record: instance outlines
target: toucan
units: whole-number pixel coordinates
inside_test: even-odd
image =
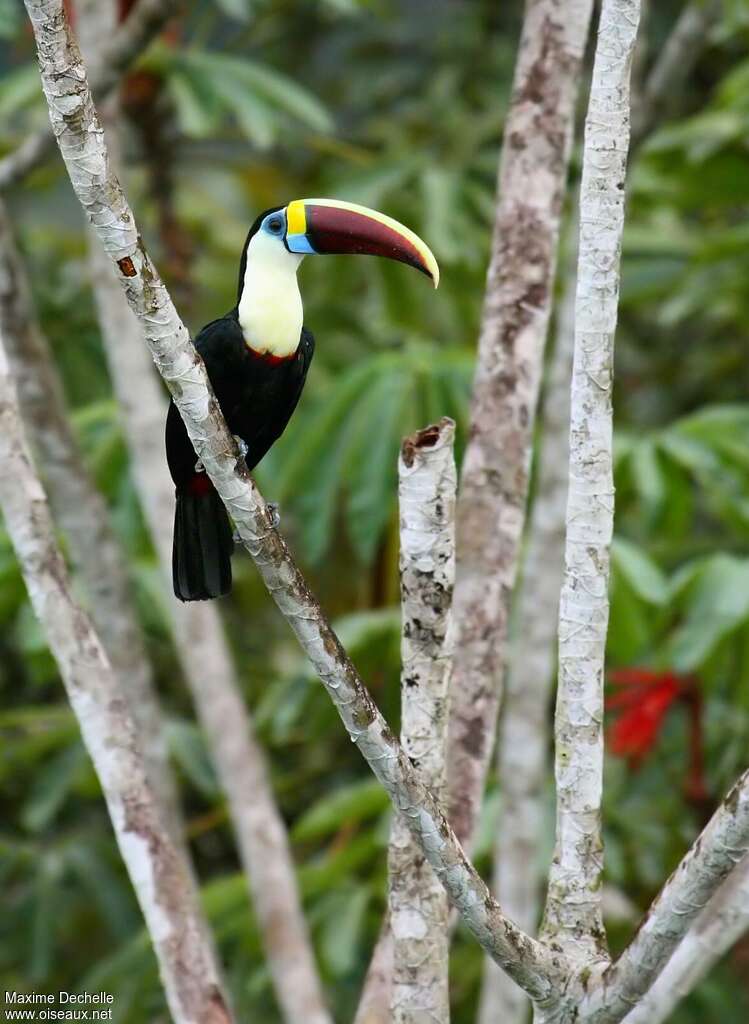
[[[234,434],[249,471],[253,469],[283,432],[298,403],[316,346],[312,335],[303,325],[302,303],[296,273],[306,254],[367,254],[381,256],[413,266],[438,284],[440,271],[431,250],[413,231],[386,215],[352,203],[329,199],[306,199],[265,211],[256,218],[247,236],[240,261],[237,305],[224,316],[207,324],[194,339],[230,431]],[[175,595],[183,601],[204,600],[223,596],[231,589],[232,530],[227,512],[195,452],[177,407],[170,403],[166,424],[166,455],[176,494],[173,546],[173,582]]]

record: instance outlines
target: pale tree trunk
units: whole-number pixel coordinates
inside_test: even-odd
[[[69,540],[72,562],[84,585],[92,619],[135,718],[149,779],[176,843],[185,844],[175,779],[169,765],[163,722],[142,632],[135,612],[124,554],[114,533],[107,506],[88,473],[69,420],[63,389],[47,340],[42,333],[35,314],[27,273],[16,245],[4,203],[0,199],[0,321],[26,428],[40,459],[54,518]]]
[[[137,738],[138,730],[100,641],[88,617],[74,599],[65,563],[54,538],[54,528],[43,489],[35,472],[22,429],[17,400],[4,347],[0,342],[0,497],[5,523],[20,565],[32,605],[42,625],[102,787],[120,852],[126,865],[155,950],[172,1017],[177,1024],[228,1024],[232,1019],[224,995],[188,864],[172,839],[160,813]]]
[[[494,892],[509,916],[531,935],[537,930],[541,901],[541,868],[538,851],[543,831],[544,804],[543,799],[549,763],[550,731],[548,726],[553,673],[557,661],[554,646],[562,580],[569,455],[570,386],[574,337],[575,261],[573,257],[565,274],[564,296],[558,310],[555,340],[543,404],[544,436],[538,459],[537,486],[528,527],[528,542],[518,600],[517,620],[499,728],[497,768],[501,792],[501,811],[494,852]],[[487,959],[479,1015],[479,1024],[520,1024],[528,1018],[528,997]],[[576,245],[571,245],[571,257],[576,256]]]
[[[551,304],[557,247],[583,56],[593,0],[527,0],[500,160],[497,207],[484,303],[471,414],[471,434],[462,467],[457,514],[457,575],[453,606],[457,633],[448,742],[449,817],[461,842],[469,847],[483,798],[486,773],[493,745],[504,667],[508,615],[524,521],[534,415]],[[361,1002],[368,1016],[357,1017],[356,1024],[377,1024],[387,1016],[391,980],[381,964],[388,962],[388,932],[383,930],[372,957],[380,966],[367,972]]]
[[[454,607],[457,634],[449,740],[450,817],[461,841],[470,842],[477,818],[493,743],[504,667],[509,605],[514,585],[525,512],[534,417],[555,274],[556,254],[582,60],[593,0],[527,0],[499,171],[499,194],[482,320],[471,412],[471,432],[463,463],[457,515],[457,572]]]
[[[612,966],[593,947],[587,960],[582,959],[587,943],[573,948],[574,958],[559,948],[559,939],[568,939],[564,927],[555,930],[551,943],[532,939],[507,918],[469,861],[435,800],[386,724],[274,526],[270,512],[248,473],[221,415],[202,364],[137,233],[130,208],[115,177],[111,173],[80,56],[68,36],[60,0],[25,0],[36,36],[44,89],[63,156],[76,193],[120,273],[120,281],[139,319],[149,347],[172,392],[192,442],[267,587],[315,669],[350,736],[385,789],[472,934],[537,1004],[538,1019],[546,1024],[590,1020],[598,1024],[616,1024],[653,982],[706,901],[749,848],[749,772],[738,781],[653,905],[635,939]],[[598,73],[605,82],[613,67],[626,63],[628,33],[634,35],[637,7],[634,0],[604,0],[600,48]],[[586,222],[582,223],[582,251],[586,251]]]
[[[551,866],[543,934],[575,955],[607,955],[600,899],[603,852],[600,817],[603,761],[603,698],[605,646],[608,621],[609,552],[613,529],[612,412],[613,355],[618,306],[620,253],[624,218],[625,177],[629,135],[629,78],[638,25],[639,0],[603,0],[586,126],[580,201],[580,227],[570,425],[570,453],[564,575],[559,614],[559,674],[555,728],[555,771],[557,791],[556,849]]]
[[[143,341],[143,335],[114,275],[111,262],[92,232],[90,262],[95,300],[112,382],[124,415],[122,421],[130,453],[133,476],[169,592],[168,603],[177,651],[222,788],[225,792],[278,1003],[288,1024],[304,1019],[311,1024],[333,1024],[323,994],[302,909],[285,825],[275,802],[265,758],[244,701],[216,605],[205,603],[180,604],[171,594],[171,562],[174,489],[167,473],[164,448],[165,400]],[[78,0],[79,32],[84,50],[96,51],[98,44],[116,30],[117,4],[112,0]],[[111,158],[119,165],[117,108],[110,104],[104,118]]]
[[[90,80],[95,97],[101,101],[112,93],[123,75],[179,7],[179,0],[140,0],[125,22],[104,41],[91,64]],[[15,151],[0,159],[0,190],[4,190],[23,179],[28,173],[38,166],[55,147],[55,136],[49,127],[31,134]]]
[[[446,419],[404,440],[399,461],[400,561],[402,624],[401,741],[403,749],[439,803],[444,801],[446,786],[445,763],[449,682],[452,653],[451,609],[455,564],[454,513],[455,509],[456,473],[453,452],[455,423]],[[445,890],[422,855],[405,822],[396,816],[393,820],[389,854],[389,916],[393,939],[392,1024],[449,1024],[448,960],[449,956],[448,902]]]
[[[656,982],[644,997],[624,1019],[624,1024],[664,1024],[678,1004],[703,980],[714,966],[749,929],[749,857],[745,856],[723,883],[677,947]]]
[[[543,812],[543,787],[550,736],[548,710],[549,688],[556,659],[553,648],[557,633],[558,596],[562,580],[567,481],[570,378],[572,367],[578,221],[576,208],[571,233],[569,269],[565,272],[554,347],[543,403],[544,428],[538,456],[537,490],[528,527],[528,539],[518,604],[516,633],[500,724],[497,761],[502,797],[494,860],[494,889],[501,904],[521,927],[533,934],[537,921],[540,878],[537,850],[541,835]],[[690,74],[707,41],[709,30],[719,15],[721,4],[713,3],[688,5],[678,18],[668,42],[653,63],[633,107],[632,147],[657,127],[665,108],[663,100],[675,94]],[[505,1024],[522,1024],[528,1013],[528,997],[487,959],[479,1024],[500,1020]],[[644,41],[640,38],[635,50],[633,79],[642,77],[646,59]],[[657,987],[660,993],[668,987],[659,981]]]

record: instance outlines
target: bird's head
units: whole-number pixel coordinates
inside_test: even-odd
[[[286,206],[270,209],[261,214],[252,226],[245,244],[239,278],[240,294],[244,285],[248,256],[279,265],[291,264],[295,270],[303,256],[343,254],[376,255],[408,264],[428,276],[436,288],[439,282],[439,268],[434,255],[422,239],[407,227],[387,215],[360,205],[333,199],[294,200]]]

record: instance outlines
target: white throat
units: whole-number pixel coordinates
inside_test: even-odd
[[[285,247],[281,239],[259,231],[252,239],[248,248],[245,274],[238,309],[238,318],[246,344],[256,352],[275,356],[281,358],[292,355],[299,345],[303,316],[302,302],[296,275],[303,256],[291,253]]]

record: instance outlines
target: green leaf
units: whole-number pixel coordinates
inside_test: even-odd
[[[178,68],[174,68],[168,78],[168,88],[175,106],[178,120],[182,130],[186,135],[197,138],[207,137],[217,130],[220,112],[215,93],[206,87],[197,76],[185,73]]]
[[[666,487],[655,444],[649,441],[638,443],[632,450],[629,461],[634,485],[645,508],[647,513],[650,518],[657,516],[666,497]]]
[[[673,635],[670,646],[671,661],[679,671],[692,671],[698,669],[714,652],[720,642],[749,619],[749,561],[724,554],[719,554],[706,559],[701,568],[681,591],[686,618]]]
[[[55,938],[61,917],[60,906],[60,876],[62,865],[60,858],[54,853],[41,855],[37,865],[37,872],[34,880],[31,925],[31,941],[29,953],[28,973],[30,980],[39,983],[48,978],[52,969]]]
[[[43,100],[37,63],[33,62],[22,66],[6,73],[0,81],[0,116],[8,118],[19,111]],[[2,8],[0,8],[0,35],[2,35],[1,27],[2,21]]]
[[[281,127],[277,116],[282,113],[320,133],[332,131],[332,120],[323,104],[290,77],[250,60],[213,52],[190,50],[180,53],[176,66],[190,79],[200,83],[204,93],[209,91],[220,100],[225,109],[232,111],[244,133],[254,140],[262,139],[264,144],[279,136]]]
[[[0,0],[0,38],[11,38],[15,36],[21,23],[22,17],[21,5],[19,0]]]
[[[401,438],[404,431],[403,416],[407,399],[413,390],[413,381],[405,372],[393,372],[382,376],[365,397],[360,412],[360,425],[349,452],[351,461],[347,471],[349,494],[347,505],[347,527],[353,546],[365,563],[371,561],[385,527],[395,511],[397,492],[397,465]]]
[[[25,804],[22,814],[22,820],[25,827],[34,832],[39,832],[48,826],[60,810],[80,776],[81,772],[89,763],[85,749],[80,741],[76,741],[71,746],[64,749],[49,760],[42,770],[38,772],[33,783],[30,795]]]
[[[321,937],[322,952],[327,965],[335,977],[343,977],[351,972],[359,956],[359,946],[362,938],[365,916],[370,897],[370,891],[362,886],[347,886],[344,890],[334,891],[326,901],[326,918]]]
[[[217,780],[201,732],[193,723],[171,719],[167,722],[166,731],[167,742],[170,751],[188,779],[193,783],[197,790],[207,797],[216,797],[220,791]]]
[[[98,850],[90,845],[74,842],[66,851],[66,859],[78,876],[82,885],[89,893],[91,899],[98,907],[102,918],[115,941],[125,941],[137,926],[139,918],[135,912],[132,897],[121,876],[116,874]]]
[[[667,600],[668,586],[666,578],[662,571],[644,550],[630,541],[617,537],[612,544],[612,560],[615,570],[624,576],[636,594],[643,600],[652,604],[661,605]]]
[[[389,803],[387,795],[379,782],[373,779],[363,781],[340,787],[316,802],[297,822],[292,833],[294,840],[298,842],[304,842],[326,837],[336,832],[345,825],[358,824],[380,814],[388,807]]]

